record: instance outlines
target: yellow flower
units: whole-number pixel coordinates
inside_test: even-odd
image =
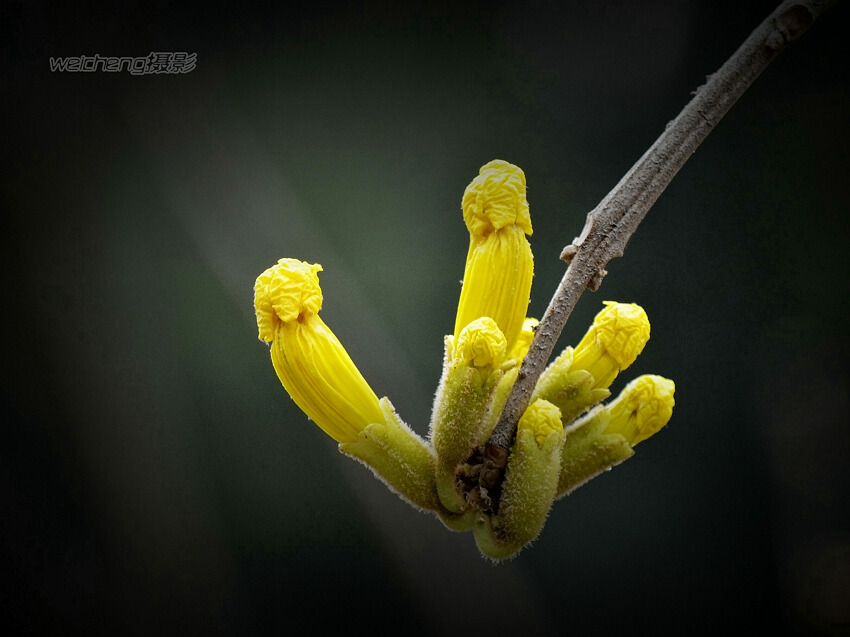
[[[673,381],[657,375],[643,375],[630,382],[616,399],[606,406],[610,414],[610,421],[605,431],[606,434],[616,433],[622,435],[630,445],[634,446],[652,436],[667,424],[671,417],[674,404],[675,385]]]
[[[280,259],[276,265],[266,270],[257,278],[254,289],[254,301],[260,340],[271,343],[271,358],[279,379],[296,404],[326,433],[339,442],[353,442],[368,424],[386,422],[377,397],[360,373],[337,338],[318,315],[323,300],[317,274],[323,267],[293,259]]]
[[[454,334],[455,342],[465,326],[475,320],[485,316],[493,319],[506,337],[508,352],[512,351],[520,335],[528,306],[533,272],[533,258],[526,234],[530,235],[532,231],[526,194],[525,176],[521,169],[503,160],[494,160],[483,166],[466,189],[462,202],[464,220],[470,233],[470,243],[465,269]]]
[[[606,308],[597,314],[591,327],[574,350],[570,370],[575,371],[583,369],[591,373],[594,378],[593,389],[608,388],[620,372],[632,364],[643,349],[650,336],[650,325],[645,311],[639,305],[604,301]]]

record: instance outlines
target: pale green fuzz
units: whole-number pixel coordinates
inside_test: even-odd
[[[388,398],[382,398],[379,403],[387,422],[370,424],[360,432],[356,441],[340,443],[340,451],[362,462],[393,491],[411,504],[424,510],[440,512],[441,509],[434,484],[435,454],[426,442],[408,427],[398,416]]]
[[[588,371],[581,369],[573,371],[573,348],[567,347],[543,372],[532,394],[531,400],[544,399],[556,405],[561,411],[563,424],[567,424],[583,413],[609,396],[611,392],[606,388],[594,388],[595,381],[593,377]]]
[[[561,468],[562,449],[565,439],[558,408],[544,400],[538,400],[531,405],[520,420],[515,442],[511,451],[510,460],[503,485],[498,514],[489,516],[478,516],[473,529],[476,541],[482,553],[496,561],[511,557],[536,538],[542,529],[555,497]]]
[[[562,449],[560,473],[558,481],[556,497],[560,498],[594,477],[629,458],[635,453],[624,437],[618,434],[605,433],[611,419],[606,405],[601,405],[578,419],[565,429],[565,442]]]
[[[442,505],[455,514],[465,511],[466,503],[457,483],[456,471],[489,435],[489,417],[495,392],[504,374],[505,340],[494,321],[486,317],[469,324],[462,332],[456,347],[452,336],[446,336],[446,350],[443,373],[435,399],[430,430],[430,439],[437,456],[436,477],[437,489]],[[487,356],[479,355],[483,351],[489,352]]]

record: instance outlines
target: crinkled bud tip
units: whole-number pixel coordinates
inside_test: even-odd
[[[276,265],[264,271],[256,280],[254,288],[254,303],[257,321],[259,340],[266,342],[273,342],[278,326],[282,323],[293,321],[304,315],[317,313],[321,308],[323,299],[317,273],[323,270],[320,264],[310,264],[293,258],[281,258]]]
[[[498,367],[504,361],[506,354],[506,341],[504,336],[495,321],[488,317],[482,317],[468,324],[461,332],[455,346],[455,359],[479,368],[486,366]]]
[[[604,301],[606,308],[597,314],[591,327],[574,350],[572,370],[585,369],[593,375],[596,382],[593,386],[607,388],[619,373],[634,362],[643,349],[650,337],[650,324],[645,311],[637,304],[618,303],[611,301]]]
[[[643,375],[630,382],[615,400],[607,406],[611,418],[605,433],[616,433],[621,435],[633,446],[654,435],[669,422],[675,402],[674,400],[675,384],[672,380],[656,375]]]
[[[632,364],[643,349],[650,337],[650,324],[646,313],[642,307],[634,303],[619,303],[611,301],[604,301],[605,308],[594,318],[595,337],[597,342],[604,350],[606,354],[614,359],[622,370]]]
[[[523,171],[518,167],[503,160],[493,160],[481,167],[479,173],[466,188],[462,201],[462,205],[464,220],[470,232],[474,235],[483,236],[507,226],[516,225],[522,229],[525,234],[532,235],[532,229],[526,193],[526,180]]]
[[[542,447],[546,439],[551,433],[563,431],[563,426],[561,420],[561,413],[559,408],[553,404],[540,398],[530,405],[520,419],[518,425],[518,431],[530,430],[534,433],[535,439],[539,447]]]

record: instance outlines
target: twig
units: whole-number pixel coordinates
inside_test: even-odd
[[[542,319],[502,414],[486,446],[497,465],[507,461],[507,453],[513,443],[519,418],[526,408],[534,387],[551,355],[556,342],[579,297],[585,288],[596,290],[606,272],[605,268],[610,260],[623,254],[626,244],[648,211],[679,170],[725,114],[767,66],[791,42],[800,37],[823,12],[838,0],[783,1],[783,3],[761,23],[722,67],[694,92],[694,97],[615,187],[588,216],[581,235],[563,250],[561,257],[570,264]]]

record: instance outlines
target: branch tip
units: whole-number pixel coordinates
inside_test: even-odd
[[[622,256],[626,244],[651,207],[684,164],[733,105],[785,46],[800,37],[824,11],[838,0],[801,0],[784,2],[761,23],[718,71],[706,76],[706,83],[694,89],[691,100],[673,121],[668,123],[658,139],[593,211],[589,213],[581,234],[562,250],[560,259],[570,264],[537,329],[531,346],[487,445],[507,452],[514,442],[518,421],[528,404],[531,394],[583,289],[597,290],[607,272],[605,267],[612,258]],[[481,497],[495,499],[497,509],[501,480],[491,489],[481,486]],[[489,458],[490,468],[503,478],[503,468]]]

